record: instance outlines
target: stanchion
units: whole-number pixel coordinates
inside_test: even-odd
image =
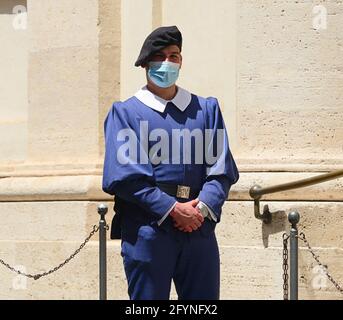
[[[300,216],[297,211],[289,212],[288,219],[291,224],[290,237],[290,300],[298,300],[298,235],[297,224],[300,220]]]
[[[99,284],[100,300],[107,300],[107,261],[106,242],[106,238],[107,226],[105,216],[108,210],[107,206],[101,203],[98,207],[98,213],[100,214],[99,229]]]

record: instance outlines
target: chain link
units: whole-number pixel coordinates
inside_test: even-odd
[[[42,277],[49,275],[55,272],[61,268],[73,259],[84,247],[87,243],[93,236],[95,233],[99,231],[99,226],[95,225],[94,224],[93,229],[87,237],[82,243],[77,250],[76,250],[63,262],[59,265],[50,270],[49,271],[38,274],[29,274],[20,271],[11,266],[7,263],[1,259],[0,258],[0,263],[10,270],[20,275],[37,280]],[[106,230],[108,230],[110,226],[106,225]]]
[[[327,266],[322,264],[320,260],[319,261],[319,256],[315,254],[315,253],[308,242],[303,232],[302,231],[298,237],[298,238],[302,240],[305,244],[315,260],[318,264],[324,271],[327,277],[340,293],[343,294],[343,289],[334,279],[329,273],[327,269]]]
[[[289,234],[288,236],[285,232],[283,235],[283,296],[284,300],[288,300],[288,244]]]

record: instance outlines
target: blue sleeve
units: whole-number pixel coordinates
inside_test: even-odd
[[[136,204],[148,212],[155,216],[157,220],[161,219],[175,203],[175,199],[160,190],[155,184],[155,179],[153,169],[144,148],[141,145],[138,120],[120,103],[115,103],[108,114],[104,124],[105,134],[105,154],[102,185],[103,191],[109,194],[114,195]]]
[[[205,146],[205,153],[208,153],[206,159],[211,159],[211,155],[215,155],[215,161],[210,161],[206,160],[207,173],[205,182],[198,198],[208,206],[213,211],[217,218],[217,222],[219,223],[223,205],[228,196],[231,186],[237,182],[239,178],[239,173],[235,162],[230,150],[228,137],[224,122],[217,99],[213,98],[208,98],[206,103],[207,111],[206,127],[212,133]]]

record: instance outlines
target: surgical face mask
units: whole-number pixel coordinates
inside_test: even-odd
[[[151,81],[156,85],[162,88],[167,88],[173,85],[177,81],[179,74],[180,64],[167,61],[157,62],[149,62],[148,76]]]

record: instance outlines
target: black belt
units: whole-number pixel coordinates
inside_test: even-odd
[[[163,191],[164,192],[172,196],[174,196],[178,198],[189,199],[194,199],[199,195],[200,191],[200,189],[192,188],[188,186],[162,183],[157,183],[157,187]]]

